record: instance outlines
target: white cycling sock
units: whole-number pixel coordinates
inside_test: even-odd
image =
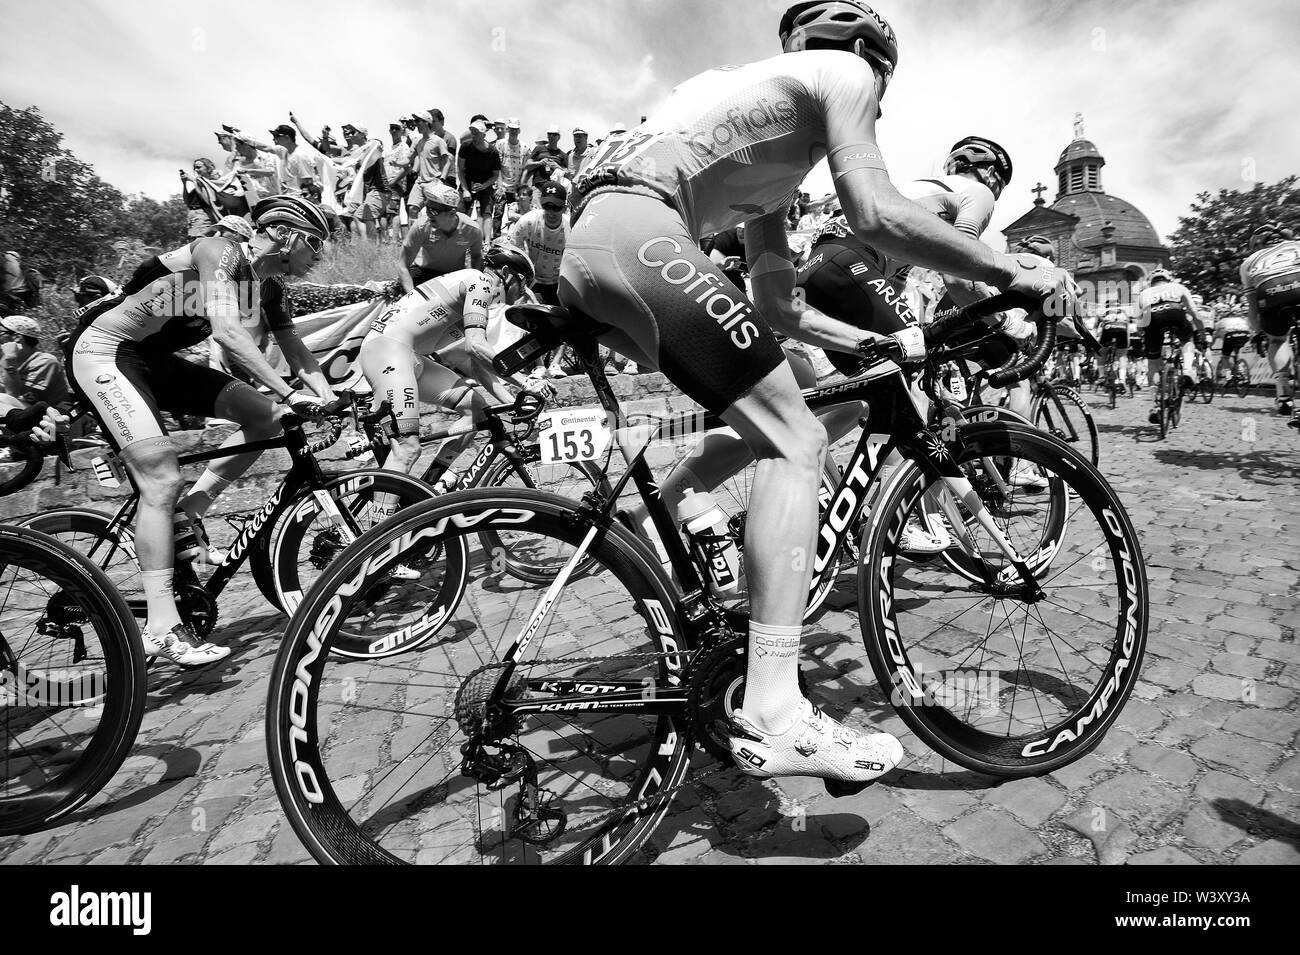
[[[204,517],[217,497],[229,487],[232,482],[216,474],[211,469],[206,469],[190,488],[183,501],[186,510],[194,516]]]
[[[147,606],[147,626],[153,636],[159,637],[181,621],[175,602],[173,590],[173,570],[169,568],[164,570],[142,571],[140,575]]]
[[[798,684],[798,656],[802,632],[802,626],[771,626],[751,621],[749,629],[746,685],[743,709],[746,717],[762,732],[778,734],[788,730],[795,718],[801,695]]]

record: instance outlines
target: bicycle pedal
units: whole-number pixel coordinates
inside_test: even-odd
[[[873,784],[877,780],[872,780],[861,782],[847,781],[831,779],[823,779],[824,786],[827,793],[834,798],[841,798],[857,794]]]

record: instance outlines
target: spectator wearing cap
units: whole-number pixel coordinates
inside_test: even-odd
[[[457,170],[464,213],[471,214],[475,202],[479,208],[478,221],[485,243],[492,240],[492,219],[496,185],[500,177],[501,159],[499,152],[494,148],[495,134],[489,131],[484,120],[475,120],[471,125],[469,142],[461,147],[457,160]]]
[[[232,215],[227,215],[218,220],[214,227],[214,237],[231,239],[243,243],[251,242],[253,235],[253,230],[249,220],[242,216]]]
[[[378,242],[381,234],[380,221],[387,208],[389,186],[384,163],[382,142],[370,137],[366,127],[353,124],[346,124],[341,128],[350,150],[341,165],[355,169],[354,176],[361,178],[360,187],[355,184],[349,192],[346,214],[356,220],[363,238],[371,236]]]
[[[559,147],[560,130],[558,125],[552,125],[547,131],[545,144],[535,147],[522,172],[522,179],[533,187],[534,206],[540,203],[540,195],[538,191],[541,184],[552,179],[558,170],[562,175],[567,168],[567,153]]]
[[[442,177],[443,181],[453,187],[457,186],[455,162],[458,150],[458,142],[456,136],[445,128],[445,116],[439,108],[432,108],[428,111],[432,121],[434,134],[441,138],[446,148],[449,158]]]
[[[616,122],[611,128],[608,135],[612,137],[624,134],[627,130],[626,126],[620,122]]]
[[[398,280],[407,294],[428,279],[466,268],[467,256],[469,268],[481,269],[483,265],[483,233],[475,222],[460,211],[460,196],[456,189],[436,181],[423,186],[423,209],[407,231],[399,264]]]
[[[317,158],[321,154],[311,147],[305,148],[299,145],[294,127],[287,124],[281,124],[270,131],[273,141],[271,146],[243,137],[252,147],[272,154],[276,157],[280,192],[287,195],[302,197],[304,185],[316,183],[319,177]]]
[[[546,181],[539,188],[540,208],[529,211],[514,222],[507,233],[507,240],[527,253],[534,267],[536,279],[532,290],[544,304],[559,305],[557,292],[560,264],[567,242],[568,227],[566,213],[567,193],[563,185],[555,181]]]
[[[381,220],[381,241],[393,223],[400,215],[401,198],[407,194],[409,176],[412,163],[412,148],[405,132],[404,118],[387,125],[391,143],[383,150],[383,159],[385,175],[388,185],[388,198]]]
[[[505,138],[507,133],[507,120],[499,118],[493,121],[492,125],[496,138],[498,142]]]
[[[42,330],[37,322],[29,317],[20,315],[11,315],[0,319],[0,391],[0,410],[22,409],[42,401],[56,407],[67,406],[69,399],[69,390],[64,370],[58,359],[50,353],[38,350]]]
[[[501,169],[497,192],[497,203],[494,208],[493,225],[496,234],[500,234],[504,228],[503,219],[507,206],[517,202],[520,192],[520,177],[523,169],[525,153],[524,145],[519,138],[520,124],[518,118],[511,118],[505,124],[506,134],[504,139],[498,139],[496,147],[501,159]]]
[[[443,137],[435,131],[435,122],[429,112],[419,111],[413,114],[418,137],[412,147],[412,169],[414,181],[407,199],[408,208],[413,219],[423,205],[426,187],[436,183],[442,183],[451,164],[451,154]]]
[[[567,158],[567,178],[572,182],[576,180],[578,172],[582,164],[594,150],[589,146],[587,130],[577,126],[572,132],[574,145]]]

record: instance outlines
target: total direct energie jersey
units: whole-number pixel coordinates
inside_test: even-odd
[[[490,282],[486,274],[475,269],[462,269],[424,282],[409,293],[403,296],[374,320],[368,337],[382,335],[405,344],[416,354],[432,354],[461,338],[467,319],[477,319],[477,324],[485,327],[491,296]]]
[[[837,127],[869,129],[868,104],[874,109],[874,74],[865,60],[845,51],[817,50],[786,54],[745,65],[714,68],[680,84],[663,107],[638,127],[606,141],[583,169],[577,185],[583,193],[603,185],[639,187],[659,196],[679,212],[693,239],[725,229],[762,214],[787,210],[807,172],[826,154],[828,117],[835,117]]]
[[[279,277],[260,281],[253,271],[249,246],[218,239],[199,239],[175,250],[145,259],[118,293],[95,301],[81,317],[94,335],[79,340],[87,345],[99,339],[135,342],[146,349],[175,352],[201,342],[211,334],[211,324],[205,312],[205,294],[193,257],[198,244],[207,242],[224,243],[215,279],[237,283],[239,309],[245,324],[258,324],[258,307],[269,329],[292,328],[292,323],[284,306],[283,283]]]

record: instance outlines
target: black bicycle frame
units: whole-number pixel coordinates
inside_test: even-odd
[[[860,437],[819,527],[809,594],[815,593],[825,577],[835,571],[834,558],[854,529],[885,461],[895,449],[921,467],[928,480],[966,478],[952,452],[961,448],[963,425],[954,428],[951,446],[925,424],[900,367],[885,361],[854,379],[802,392],[811,411],[858,400],[868,403]],[[502,658],[507,665],[493,696],[504,712],[516,715],[547,712],[637,712],[647,714],[680,714],[686,698],[685,687],[654,687],[651,694],[641,681],[529,679],[522,682],[531,694],[553,694],[542,699],[510,699],[504,695],[517,662],[547,613],[550,601],[544,600]],[[735,614],[721,607],[708,592],[661,497],[645,457],[651,440],[698,416],[692,411],[665,417],[631,462],[607,500],[590,493],[585,500],[590,518],[597,527],[609,527],[614,506],[629,479],[636,484],[684,591],[678,609],[687,629],[688,646],[697,646],[712,622],[737,620]],[[575,346],[578,357],[592,379],[600,405],[618,421],[619,407],[594,350]],[[1030,593],[1039,593],[1037,577],[1024,558],[1019,555],[1010,562]],[[705,430],[726,426],[715,414],[703,416]],[[985,586],[992,587],[997,583],[984,567]]]
[[[223,559],[206,581],[194,581],[216,599],[246,560],[256,539],[271,528],[297,497],[302,487],[319,486],[324,480],[323,474],[313,455],[306,453],[307,440],[300,428],[291,428],[279,437],[179,456],[178,463],[183,466],[246,453],[282,448],[289,452],[292,462],[289,470],[266,502],[245,521]],[[136,488],[110,520],[110,528],[124,528],[133,519],[139,503],[139,492]],[[107,536],[92,548],[88,556],[93,560],[100,544],[110,540]],[[135,612],[144,601],[129,601]],[[129,556],[135,559],[134,549],[130,547]]]

